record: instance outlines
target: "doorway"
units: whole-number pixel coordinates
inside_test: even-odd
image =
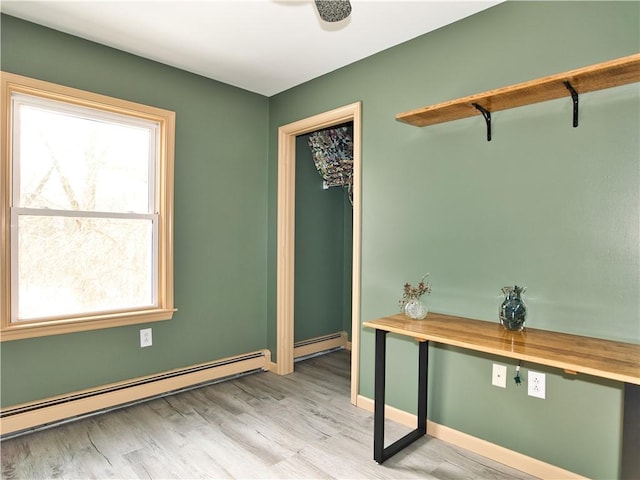
[[[295,217],[295,183],[296,137],[308,133],[348,122],[353,122],[353,183],[353,244],[351,329],[352,333],[351,392],[351,403],[356,404],[358,381],[360,294],[360,276],[361,186],[361,101],[282,126],[278,129],[278,185],[277,208],[277,317],[276,374],[283,375],[292,373],[294,369],[294,311]]]

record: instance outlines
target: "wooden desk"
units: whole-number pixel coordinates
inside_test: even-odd
[[[417,321],[400,314],[365,322],[363,326],[376,329],[374,412],[374,460],[381,463],[426,433],[428,348],[430,341],[462,348],[559,368],[573,374],[581,373],[625,382],[625,388],[632,387],[637,391],[640,380],[640,345],[528,328],[521,332],[506,331],[497,321],[491,322],[469,319],[430,312],[425,320]],[[386,368],[386,337],[389,332],[416,339],[419,344],[418,412],[416,429],[385,448],[384,441],[385,372]]]

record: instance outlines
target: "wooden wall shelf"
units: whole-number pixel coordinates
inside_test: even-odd
[[[396,120],[415,126],[422,127],[484,114],[482,109],[489,113],[565,97],[572,98],[570,86],[579,94],[623,85],[640,81],[640,53],[613,60],[505,87],[397,114]],[[577,126],[577,94],[574,99],[574,126]],[[485,117],[489,129],[491,120]]]

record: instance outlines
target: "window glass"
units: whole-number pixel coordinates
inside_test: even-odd
[[[18,206],[23,207],[75,210],[148,213],[152,207],[149,188],[155,132],[155,125],[149,125],[145,128],[121,122],[117,123],[103,120],[100,112],[79,109],[75,115],[55,110],[58,106],[52,102],[47,108],[25,104],[28,99],[23,97],[16,105],[14,112],[19,120],[15,133],[14,144],[18,147],[14,152],[14,160],[18,162],[20,180]]]
[[[18,320],[28,320],[40,317],[71,315],[151,306],[154,302],[152,249],[153,245],[152,224],[150,220],[138,219],[96,218],[20,215],[18,221],[19,242],[18,255]]]

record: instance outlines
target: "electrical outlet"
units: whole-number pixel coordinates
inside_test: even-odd
[[[140,347],[142,348],[152,346],[152,331],[151,327],[146,329],[141,329],[140,332]]]
[[[540,372],[528,371],[528,395],[539,398],[544,399],[546,398],[546,387],[545,374]]]
[[[492,385],[497,386],[502,388],[506,388],[507,372],[507,366],[498,364],[493,364],[492,375]]]

